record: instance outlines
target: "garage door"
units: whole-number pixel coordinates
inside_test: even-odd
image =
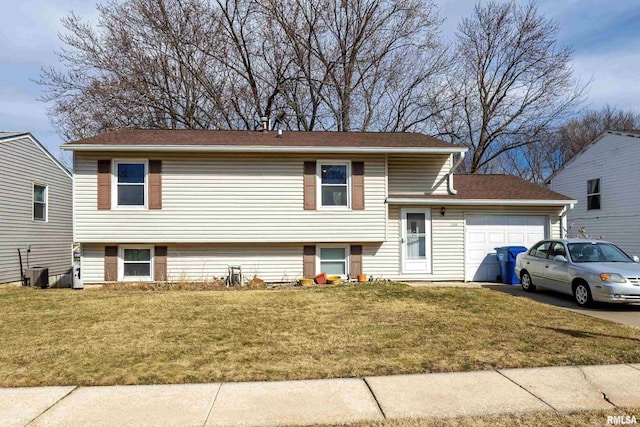
[[[541,216],[502,216],[480,215],[466,215],[466,222],[465,251],[466,280],[481,281],[495,281],[499,273],[499,265],[494,247],[507,246],[524,246],[528,248],[538,241],[546,238],[546,231],[547,217]]]

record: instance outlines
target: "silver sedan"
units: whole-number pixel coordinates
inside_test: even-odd
[[[609,242],[578,239],[545,240],[537,243],[528,251],[518,254],[516,261],[515,272],[520,279],[522,287],[525,291],[532,292],[539,286],[572,295],[580,306],[588,306],[594,301],[619,303],[640,302],[640,261],[636,255],[632,258],[616,246]]]

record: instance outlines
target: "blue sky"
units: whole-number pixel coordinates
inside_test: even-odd
[[[619,108],[630,109],[640,112],[640,79],[637,74],[640,67],[640,0],[538,0],[539,11],[560,24],[559,43],[574,47],[573,65],[576,75],[584,81],[591,80],[587,106],[598,107],[608,104]],[[60,19],[72,11],[84,18],[96,21],[95,3],[81,0],[23,0],[19,2],[2,2],[4,20],[0,28],[0,130],[29,130],[57,156],[61,156],[59,145],[63,142],[53,129],[46,114],[47,104],[37,101],[42,89],[32,80],[38,80],[41,67],[58,66],[58,60],[53,51],[61,48],[57,35],[62,29]],[[445,21],[442,30],[445,37],[452,38],[457,24],[461,18],[471,14],[475,2],[470,0],[439,0],[440,12]]]

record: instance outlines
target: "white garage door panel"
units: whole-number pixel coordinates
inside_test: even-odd
[[[466,219],[466,240],[465,247],[466,279],[476,281],[495,281],[499,273],[499,265],[494,247],[507,246],[521,246],[530,247],[536,242],[545,238],[548,218],[544,216],[509,216],[487,215],[468,215]]]

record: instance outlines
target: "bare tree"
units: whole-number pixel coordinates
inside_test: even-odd
[[[440,135],[447,135],[453,140],[469,147],[471,152],[466,166],[471,173],[484,172],[491,168],[495,159],[507,152],[539,142],[554,124],[568,117],[582,100],[585,87],[575,80],[569,63],[571,56],[570,49],[557,47],[558,25],[539,14],[534,2],[519,7],[513,0],[506,3],[493,1],[475,6],[473,17],[463,19],[458,28],[455,56],[458,62],[458,67],[452,81],[452,93],[458,93],[458,101],[451,112],[440,116],[437,123]]]
[[[94,27],[73,14],[62,20],[66,31],[60,36],[66,47],[59,53],[64,68],[43,70],[40,81],[45,90],[44,101],[52,102],[50,116],[65,139],[74,139],[121,127],[254,129],[261,116],[268,116],[288,129],[369,130],[403,131],[428,128],[428,119],[448,106],[448,88],[441,82],[449,64],[446,49],[439,44],[437,32],[440,22],[433,0],[287,0],[281,1],[231,0],[112,0],[98,7],[98,25]]]
[[[610,106],[606,106],[598,110],[588,110],[550,130],[543,135],[540,140],[526,146],[504,153],[494,165],[499,165],[499,172],[515,174],[523,178],[536,182],[543,183],[550,175],[601,134],[607,130],[616,130],[620,131],[636,129],[640,129],[640,114],[630,111],[620,110]]]

